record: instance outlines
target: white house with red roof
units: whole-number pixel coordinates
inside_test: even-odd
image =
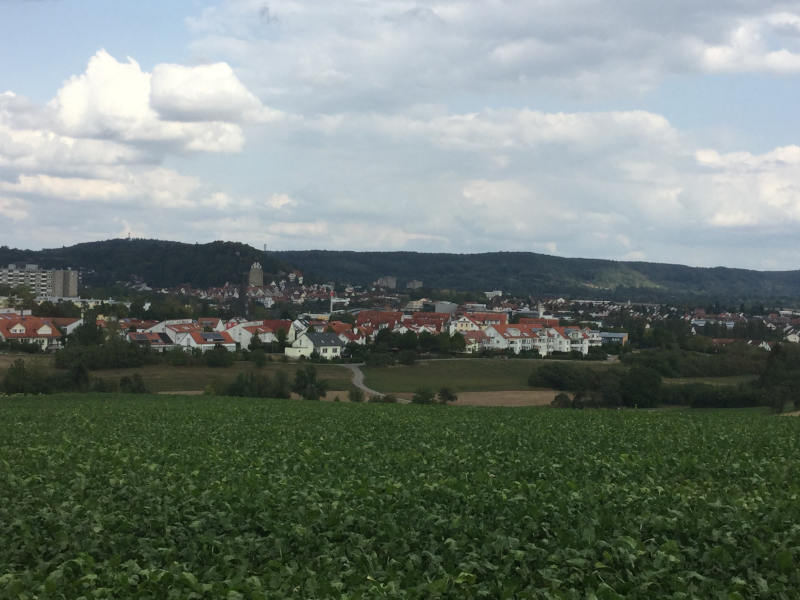
[[[135,344],[148,347],[152,350],[158,352],[163,352],[171,349],[176,346],[165,333],[141,332],[127,332],[127,341]]]
[[[236,343],[226,331],[218,332],[207,332],[195,330],[182,337],[179,345],[188,349],[198,349],[202,352],[206,352],[220,346],[231,352],[236,351]]]
[[[50,319],[28,316],[21,316],[14,318],[6,318],[0,319],[0,341],[16,341],[20,343],[30,343],[39,345],[44,350],[56,348],[61,346],[62,334]]]
[[[213,317],[202,317],[197,319],[198,325],[204,330],[213,331],[217,331],[217,332],[225,330],[225,322],[222,321],[222,319]]]

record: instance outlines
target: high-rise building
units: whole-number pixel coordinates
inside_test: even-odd
[[[55,270],[53,273],[53,296],[60,297],[78,297],[78,272],[71,270]]]
[[[10,264],[8,268],[0,269],[0,285],[7,285],[12,287],[27,286],[35,296],[75,297],[78,295],[78,272],[71,270],[44,270],[33,264],[18,265]]]
[[[248,283],[249,287],[263,287],[264,284],[263,271],[261,264],[258,261],[252,264],[249,272]]]

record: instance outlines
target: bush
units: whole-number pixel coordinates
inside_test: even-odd
[[[360,403],[364,401],[364,391],[358,388],[353,388],[348,391],[348,398],[350,402],[356,403]]]
[[[216,346],[211,350],[204,353],[204,361],[206,366],[214,368],[224,368],[232,366],[234,361],[234,357],[232,352],[230,352],[221,346]]]
[[[288,398],[290,394],[288,383],[288,377],[284,371],[278,371],[272,381],[267,375],[251,371],[239,373],[235,379],[222,389],[221,393],[228,396],[266,398]]]
[[[433,403],[435,397],[434,392],[426,388],[419,388],[414,394],[412,398],[412,403],[423,404],[429,404]]]
[[[444,403],[443,404],[457,401],[458,398],[455,392],[453,392],[450,388],[446,387],[442,387],[438,392],[437,397],[440,403]]]
[[[119,391],[122,393],[136,394],[143,393],[149,393],[140,374],[136,373],[131,376],[124,376],[120,378],[119,385]]]
[[[305,399],[314,400],[318,400],[324,395],[327,390],[327,381],[317,379],[316,369],[312,364],[308,366],[298,369],[295,375],[295,379],[292,387],[292,391],[300,395]]]
[[[267,361],[267,357],[265,353],[262,349],[259,348],[250,353],[250,357],[252,361],[256,367],[261,368],[265,366]]]
[[[376,367],[390,366],[394,364],[394,359],[391,354],[383,352],[371,352],[365,356],[364,361],[367,366]]]
[[[138,367],[148,364],[158,362],[158,357],[146,346],[142,346],[117,339],[112,339],[105,343],[97,345],[89,346],[74,344],[70,344],[55,353],[55,367],[69,369],[79,364],[90,370]]]
[[[391,394],[387,394],[383,395],[374,395],[369,398],[369,403],[397,403],[398,400],[397,397]]]
[[[417,353],[413,350],[404,350],[399,353],[398,358],[399,362],[404,365],[415,365],[417,358]]]
[[[551,403],[551,406],[558,408],[571,408],[572,404],[572,400],[568,394],[563,392],[561,392],[556,395],[554,399]]]

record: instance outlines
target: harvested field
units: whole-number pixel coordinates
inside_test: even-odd
[[[524,406],[546,406],[550,404],[554,398],[557,392],[553,390],[523,390],[519,391],[473,392],[459,392],[457,401],[451,404],[453,406],[503,406],[507,407]]]

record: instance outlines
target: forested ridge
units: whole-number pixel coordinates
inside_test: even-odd
[[[498,252],[475,254],[420,253],[410,252],[357,252],[313,250],[276,252],[272,255],[304,272],[309,277],[323,277],[365,285],[384,275],[396,275],[400,286],[414,279],[422,281],[427,288],[486,291],[498,288],[512,293],[660,301],[695,297],[737,300],[800,299],[800,271],[781,271],[767,272],[719,267],[713,268],[699,268],[670,264],[559,257],[527,252]]]
[[[11,263],[33,263],[45,268],[71,268],[84,270],[83,280],[86,285],[110,286],[118,281],[126,282],[139,278],[152,287],[169,287],[185,284],[200,288],[222,285],[226,282],[243,283],[251,265],[257,261],[261,263],[266,273],[276,273],[288,267],[269,258],[261,251],[242,243],[217,241],[205,244],[191,244],[169,241],[142,239],[115,239],[37,251],[12,249],[0,246],[0,265],[5,266]]]
[[[246,244],[220,241],[204,244],[190,244],[168,241],[140,239],[116,239],[37,251],[0,247],[0,264],[31,262],[46,268],[79,268],[84,270],[84,282],[90,285],[104,285],[140,278],[153,287],[168,287],[183,284],[201,287],[243,282],[251,263],[258,261],[263,265],[265,273],[274,275],[296,268],[304,273],[307,281],[347,283],[366,285],[385,275],[396,276],[401,287],[411,280],[421,280],[426,288],[471,291],[502,289],[507,293],[658,301],[718,298],[730,301],[771,300],[791,302],[800,299],[800,271],[760,271],[726,268],[696,268],[683,265],[559,257],[527,252],[498,252],[475,254],[331,251],[321,250],[264,252]]]

